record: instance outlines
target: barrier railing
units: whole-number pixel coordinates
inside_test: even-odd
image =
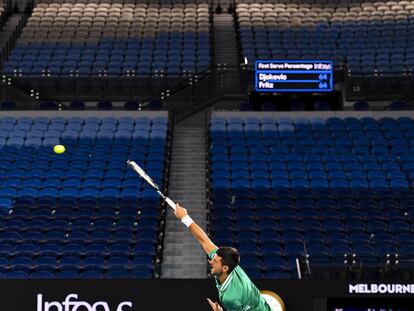
[[[57,77],[47,74],[37,77],[25,76],[18,72],[11,76],[3,76],[3,84],[22,90],[34,100],[72,101],[78,99],[89,101],[109,100],[118,101],[138,100],[144,103],[143,107],[154,99],[162,102],[165,108],[183,115],[196,111],[228,95],[237,95],[241,98],[247,98],[250,91],[254,90],[254,71],[245,67],[228,67],[223,64],[201,73],[178,77],[173,77],[159,74],[148,77],[137,76],[134,72],[128,73],[120,77],[111,77],[104,73],[95,77],[83,77],[75,73],[67,77]],[[382,100],[411,99],[414,86],[414,77],[405,73],[400,75],[369,75],[345,74],[341,71],[334,74],[336,86],[343,87],[346,100]],[[3,100],[13,100],[10,95],[3,92]]]

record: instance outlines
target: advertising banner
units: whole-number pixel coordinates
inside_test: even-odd
[[[1,310],[16,311],[157,311],[163,310],[192,311],[206,311],[211,310],[206,298],[218,301],[217,291],[211,279],[203,280],[4,280],[0,281],[0,288]],[[349,283],[345,282],[288,280],[284,281],[268,280],[259,280],[255,283],[271,306],[274,311],[288,310],[295,311],[393,311],[399,310],[414,311],[414,284],[359,282]]]

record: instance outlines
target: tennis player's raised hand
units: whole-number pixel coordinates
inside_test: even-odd
[[[218,248],[210,239],[201,227],[198,226],[191,218],[188,214],[187,210],[180,205],[181,204],[176,204],[174,213],[177,218],[189,229],[191,233],[198,241],[208,256],[213,250],[218,249]],[[220,308],[216,310],[221,310]]]
[[[223,311],[222,307],[220,306],[218,302],[213,302],[211,299],[207,298],[207,300],[211,307],[213,311]]]
[[[175,216],[180,220],[182,220],[185,216],[189,215],[188,214],[187,210],[177,203],[176,206],[175,212]]]

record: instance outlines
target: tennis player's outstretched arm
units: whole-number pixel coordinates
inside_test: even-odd
[[[175,216],[181,221],[188,226],[189,229],[192,234],[198,241],[206,253],[208,254],[212,251],[218,248],[210,239],[201,227],[198,226],[188,215],[188,214],[187,210],[178,204],[176,204]]]

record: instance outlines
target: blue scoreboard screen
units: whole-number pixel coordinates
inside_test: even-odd
[[[255,64],[255,89],[259,92],[329,92],[333,90],[333,66],[331,61],[307,60],[294,61],[290,60],[258,60]]]

